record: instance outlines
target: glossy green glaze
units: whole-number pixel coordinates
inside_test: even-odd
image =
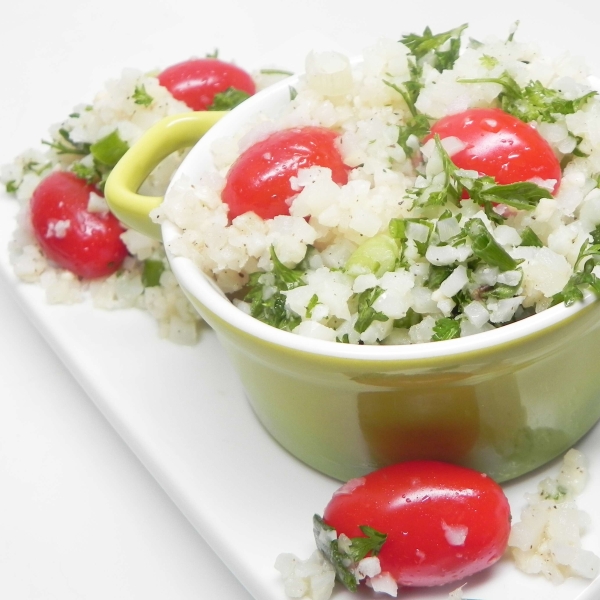
[[[594,303],[574,317],[548,330],[493,349],[428,360],[396,361],[342,359],[311,354],[269,343],[230,326],[195,299],[191,301],[216,332],[232,360],[258,418],[277,441],[293,455],[318,470],[342,481],[359,476],[376,468],[403,460],[421,458],[446,460],[481,470],[501,482],[535,469],[573,445],[600,417],[600,369],[596,368],[600,349],[600,304]]]

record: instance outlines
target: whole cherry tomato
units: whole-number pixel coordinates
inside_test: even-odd
[[[113,214],[106,212],[88,212],[88,204],[91,193],[102,194],[94,186],[70,172],[55,172],[47,177],[37,186],[30,201],[31,221],[36,238],[46,256],[63,268],[85,279],[91,279],[109,275],[118,269],[127,255],[127,250],[120,236],[125,230]]]
[[[341,186],[347,183],[349,167],[345,165],[335,143],[338,135],[329,129],[313,126],[307,126],[278,131],[247,149],[240,156],[230,169],[221,199],[229,206],[230,220],[241,214],[252,211],[264,219],[289,214],[289,202],[298,192],[293,189],[289,178],[298,174],[298,169],[319,166],[331,169],[333,181]]]
[[[323,520],[326,525],[351,538],[358,538],[358,547],[366,541],[364,526],[387,536],[380,547],[378,555],[382,573],[388,573],[401,586],[436,586],[459,580],[492,565],[502,556],[506,548],[510,529],[510,511],[508,502],[500,486],[487,476],[476,471],[448,463],[433,461],[410,461],[389,466],[348,482],[335,493],[324,511]]]
[[[216,94],[223,93],[232,88],[253,96],[256,90],[255,84],[251,76],[245,71],[234,65],[215,58],[203,58],[184,61],[167,68],[159,74],[158,79],[160,84],[168,89],[175,98],[183,102],[193,110],[198,111],[207,110],[213,103]]]
[[[478,171],[482,175],[493,176],[499,185],[530,181],[534,178],[545,180],[555,180],[553,192],[557,191],[560,184],[561,176],[560,164],[551,147],[534,127],[499,109],[491,108],[473,108],[460,113],[449,115],[436,122],[431,129],[431,135],[437,134],[441,139],[452,136],[459,138],[466,147],[450,157],[455,165],[462,169]]]

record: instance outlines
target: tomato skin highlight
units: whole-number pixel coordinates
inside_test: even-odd
[[[488,567],[500,559],[506,548],[510,531],[510,508],[501,487],[487,476],[471,469],[436,461],[410,461],[389,466],[348,482],[335,493],[324,511],[323,520],[330,526],[349,537],[363,537],[360,526],[366,525],[386,534],[387,538],[378,556],[382,572],[389,572],[401,586],[435,586],[457,581]]]
[[[299,192],[293,189],[289,179],[297,174],[299,169],[314,166],[328,167],[332,172],[332,180],[339,185],[345,185],[348,181],[349,166],[345,165],[335,144],[338,134],[328,129],[315,126],[306,126],[278,131],[252,146],[240,155],[229,171],[222,195],[223,202],[229,206],[229,216],[231,220],[244,213],[252,211],[262,218],[267,219],[289,214],[289,200]]]
[[[252,96],[256,91],[256,86],[251,76],[244,70],[234,65],[215,58],[206,58],[202,59],[193,59],[172,65],[160,73],[158,77],[159,83],[168,89],[173,96],[195,111],[205,111],[212,104],[216,94],[224,92],[231,87],[245,92]]]
[[[465,143],[466,147],[451,156],[453,163],[459,168],[478,171],[482,175],[494,177],[497,183],[502,185],[528,181],[534,178],[556,181],[553,190],[553,194],[559,189],[562,174],[559,161],[547,141],[530,125],[499,109],[493,108],[475,108],[441,118],[431,127],[431,134],[424,141],[436,134],[442,139],[453,136]]]
[[[55,172],[42,180],[34,191],[30,203],[30,215],[35,237],[46,256],[62,268],[66,269],[85,279],[92,279],[110,275],[118,269],[128,254],[127,250],[120,236],[125,230],[112,213],[92,213],[87,210],[90,193],[102,194],[97,188],[69,172]],[[57,222],[69,222],[64,231],[60,233],[53,229]]]

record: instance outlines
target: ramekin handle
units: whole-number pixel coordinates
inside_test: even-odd
[[[146,131],[140,139],[129,149],[112,170],[107,179],[104,191],[107,203],[116,217],[128,227],[156,239],[161,239],[160,227],[150,220],[150,212],[162,203],[163,198],[159,196],[145,196],[138,193],[140,187],[157,165],[173,152],[192,146],[221,118],[228,113],[217,111],[204,111],[178,114],[166,117]]]

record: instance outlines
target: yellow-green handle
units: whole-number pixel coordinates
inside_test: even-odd
[[[104,193],[109,207],[119,220],[127,226],[156,239],[161,239],[160,227],[151,221],[149,215],[152,210],[161,204],[163,197],[144,196],[137,193],[142,184],[158,164],[172,153],[195,144],[227,112],[211,111],[176,114],[165,118],[147,130],[137,143],[130,148],[113,169],[106,182]]]

